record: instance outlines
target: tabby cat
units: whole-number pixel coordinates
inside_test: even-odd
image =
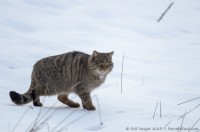
[[[106,53],[100,53],[94,50],[92,55],[90,55],[76,51],[73,52],[71,52],[55,56],[51,56],[40,60],[35,64],[32,72],[30,88],[26,93],[20,94],[14,91],[10,91],[10,97],[13,102],[18,105],[22,105],[28,103],[32,101],[34,106],[42,106],[39,96],[43,96],[58,95],[58,100],[63,103],[71,107],[79,107],[80,105],[73,101],[68,98],[68,94],[73,92],[79,96],[82,102],[83,108],[90,110],[96,110],[92,102],[90,94],[92,90],[100,86],[105,80],[108,73],[110,73],[113,67],[112,56],[114,52]]]

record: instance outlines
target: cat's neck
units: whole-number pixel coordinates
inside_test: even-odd
[[[100,74],[99,77],[100,80],[104,80],[106,78],[106,74]]]

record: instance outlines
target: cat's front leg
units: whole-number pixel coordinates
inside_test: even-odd
[[[96,110],[95,106],[92,104],[92,100],[89,92],[79,92],[78,94],[81,99],[83,107],[84,108],[88,110]]]
[[[57,96],[59,97],[57,97],[60,102],[62,102],[62,103],[67,105],[71,107],[78,108],[80,105],[77,103],[73,101],[68,98],[68,94],[65,95],[61,94],[59,95]]]

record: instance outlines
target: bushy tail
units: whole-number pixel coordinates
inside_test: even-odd
[[[32,101],[32,98],[31,93],[33,93],[29,91],[23,94],[20,94],[14,91],[10,91],[9,95],[10,93],[10,97],[12,101],[12,102],[18,105],[21,105],[26,104]]]

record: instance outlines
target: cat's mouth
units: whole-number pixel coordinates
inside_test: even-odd
[[[98,69],[96,70],[98,74],[104,75],[110,72],[109,70]]]

